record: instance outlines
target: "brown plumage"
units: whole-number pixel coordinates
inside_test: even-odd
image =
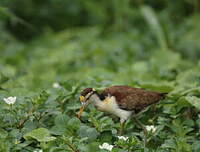
[[[81,93],[80,100],[82,104],[82,106],[78,114],[79,119],[81,115],[86,106],[90,103],[93,103],[95,107],[99,110],[104,112],[108,112],[117,116],[120,118],[120,122],[121,126],[120,129],[120,134],[124,133],[123,132],[123,127],[125,122],[129,119],[131,115],[136,113],[142,110],[148,106],[157,102],[165,98],[166,93],[162,93],[151,91],[146,90],[138,88],[136,88],[128,86],[112,86],[107,88],[100,93],[99,93],[92,88],[88,88],[84,89]],[[139,121],[135,116],[134,118],[136,123],[143,129],[145,136],[144,143],[146,143],[146,136],[147,132],[145,128]]]
[[[117,103],[120,108],[126,110],[132,110],[139,111],[143,109],[148,106],[157,102],[165,97],[166,93],[161,93],[152,91],[148,91],[143,89],[130,87],[131,86],[112,86],[108,88],[104,89],[100,96],[115,96],[116,100]]]
[[[93,88],[88,88],[84,89],[81,93],[81,96],[85,96],[89,93],[93,91]]]

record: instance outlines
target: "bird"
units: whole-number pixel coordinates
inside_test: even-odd
[[[94,105],[99,111],[110,113],[120,118],[120,134],[123,134],[124,123],[133,115],[145,109],[145,108],[162,100],[165,98],[167,93],[163,93],[159,92],[151,91],[141,88],[137,88],[130,86],[122,85],[118,85],[116,86],[111,86],[106,88],[100,92],[93,88],[85,88],[81,93],[79,99],[82,104],[82,105],[79,111],[78,116],[80,118],[84,110],[90,103]],[[143,130],[146,135],[147,132],[142,124],[141,124],[139,120],[134,117],[136,122]]]

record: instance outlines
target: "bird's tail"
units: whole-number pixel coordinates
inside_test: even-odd
[[[169,93],[161,93],[161,95],[165,96]]]
[[[165,99],[168,93],[160,93],[160,96],[163,98],[161,99]]]

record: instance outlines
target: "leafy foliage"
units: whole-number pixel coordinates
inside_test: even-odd
[[[82,152],[106,151],[99,148],[104,142],[114,145],[112,152],[144,151],[151,152],[183,152],[200,151],[199,141],[200,117],[199,111],[200,99],[200,91],[199,48],[198,33],[200,29],[198,25],[198,14],[185,17],[181,25],[170,21],[170,15],[176,8],[187,4],[193,8],[193,2],[185,1],[177,1],[173,5],[166,0],[164,4],[170,5],[164,9],[160,8],[154,9],[137,1],[137,8],[133,9],[128,5],[129,1],[120,1],[104,2],[95,10],[96,1],[73,1],[73,9],[77,10],[70,15],[79,16],[79,11],[86,7],[89,15],[87,22],[92,18],[96,18],[95,22],[103,22],[111,17],[101,13],[107,3],[113,7],[114,19],[113,32],[106,32],[104,25],[84,28],[69,29],[56,33],[50,31],[27,43],[17,41],[5,31],[5,21],[0,26],[3,32],[0,36],[0,51],[1,55],[0,68],[0,150],[4,152],[15,151],[25,152],[32,151],[38,151],[42,149],[46,152],[61,152],[65,151]],[[154,107],[147,108],[145,112],[141,113],[138,117],[144,125],[152,125],[156,126],[156,132],[149,131],[147,137],[148,144],[144,146],[143,141],[144,135],[141,129],[131,119],[126,123],[124,136],[128,137],[127,141],[117,138],[120,125],[118,119],[96,110],[91,104],[85,112],[81,121],[77,117],[77,113],[81,105],[78,99],[81,90],[86,87],[93,87],[99,90],[111,85],[121,85],[119,84],[134,86],[162,92],[168,92],[167,98]],[[12,105],[7,105],[3,99],[10,96],[17,96],[17,101]],[[130,24],[132,15],[139,25],[132,29]],[[51,1],[51,3],[43,2],[43,5],[35,5],[35,7],[52,5],[61,1]],[[129,19],[126,29],[120,30],[123,26],[124,16]],[[35,9],[31,10],[20,10],[31,13],[21,13],[31,16]],[[183,16],[187,12],[179,11],[177,16]],[[76,8],[76,3],[81,3],[81,8]],[[154,2],[148,2],[151,6],[155,7]],[[30,3],[23,1],[26,6]],[[1,9],[5,12],[10,12],[5,9]],[[72,26],[77,23],[72,22]],[[38,15],[34,17],[43,17]]]

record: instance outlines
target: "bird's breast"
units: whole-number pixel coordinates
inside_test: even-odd
[[[127,111],[119,108],[119,107],[114,96],[110,96],[112,97],[107,97],[98,108],[99,110],[110,113],[119,117],[122,119],[127,120],[130,116],[132,113],[132,111]]]

